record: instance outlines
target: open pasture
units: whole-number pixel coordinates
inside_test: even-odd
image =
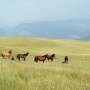
[[[0,52],[12,50],[11,58],[12,57],[16,58],[14,59],[16,60],[12,60],[7,57],[6,56],[4,60],[1,55],[0,57],[0,90],[90,90],[90,42],[88,41],[71,40],[55,39],[34,38],[18,37],[0,37]],[[42,61],[38,61],[38,63],[34,62],[34,57],[38,55],[53,54],[54,52],[56,56],[53,61],[53,62],[46,60],[45,60],[44,64]],[[17,60],[16,55],[20,53],[26,53],[29,52],[29,54],[26,58],[26,62],[25,60],[24,62],[22,58],[19,62],[19,60]],[[67,64],[62,64],[63,60],[64,60],[64,56],[68,56],[69,59]]]

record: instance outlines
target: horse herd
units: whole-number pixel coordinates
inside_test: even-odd
[[[43,61],[43,64],[47,58],[48,62],[50,59],[52,62],[55,56],[55,54],[50,55],[46,54],[47,55],[39,56],[35,56],[34,58],[34,62]],[[20,58],[23,58],[24,62],[29,53],[28,52],[24,54],[17,54],[16,57],[20,62]],[[6,52],[2,52],[1,55],[3,58],[3,60],[6,55],[9,59],[11,57],[12,51],[11,49],[10,51]],[[61,63],[67,63],[68,61],[68,56],[65,56],[64,59],[65,60]],[[11,59],[11,60],[15,60],[13,56]]]
[[[50,55],[46,54],[47,55],[39,56],[35,56],[34,60],[35,62],[42,61],[43,61],[43,64],[46,59],[47,57],[48,61],[51,60],[52,62],[55,56],[55,54]]]

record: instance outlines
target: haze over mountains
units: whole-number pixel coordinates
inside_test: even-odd
[[[29,23],[20,23],[19,25],[12,27],[1,27],[0,30],[1,34],[0,32],[0,36],[24,36],[33,37],[48,38],[56,38],[71,39],[90,39],[90,19],[79,19],[75,20],[64,20],[48,21],[40,21]]]

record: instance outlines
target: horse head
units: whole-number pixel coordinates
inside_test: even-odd
[[[12,50],[9,50],[11,51],[7,52],[11,54],[12,52]]]
[[[26,56],[28,56],[29,52],[28,53],[27,51]]]
[[[55,57],[55,54],[52,54],[52,57]]]

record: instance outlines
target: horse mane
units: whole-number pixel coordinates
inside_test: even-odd
[[[55,57],[55,54],[50,55],[53,57]]]
[[[45,55],[41,56],[47,58],[47,54]]]
[[[12,52],[12,50],[9,50],[11,51],[7,52],[11,54]]]
[[[29,53],[28,52],[24,55],[28,56]]]

